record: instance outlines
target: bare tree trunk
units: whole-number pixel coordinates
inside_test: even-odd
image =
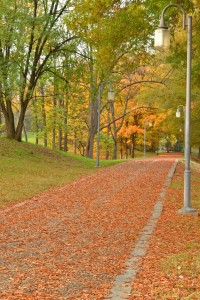
[[[99,91],[97,87],[97,81],[95,75],[93,57],[92,48],[90,48],[90,58],[91,56],[90,65],[90,91],[89,116],[89,129],[87,142],[86,147],[86,157],[91,158],[93,158],[94,145],[94,141],[97,130],[98,124],[98,99]]]
[[[91,158],[93,158],[94,145],[94,141],[95,135],[97,131],[98,117],[98,100],[97,96],[93,96],[96,94],[95,91],[95,85],[93,81],[93,66],[91,66],[90,70],[91,74],[90,91],[90,108],[89,127],[88,138],[86,148],[86,157]]]
[[[37,146],[39,143],[39,139],[38,135],[39,131],[38,122],[37,113],[35,116],[35,125],[36,135],[35,142]]]
[[[21,108],[18,122],[15,134],[15,138],[16,140],[21,142],[23,128],[24,126],[24,121],[27,105],[27,103],[23,102],[25,103],[21,103]]]
[[[53,89],[53,112],[52,116],[53,120],[52,139],[52,148],[55,149],[56,147],[56,115],[57,99],[58,88],[57,85],[57,79],[55,75],[54,74]],[[54,67],[56,70],[56,58],[54,55]]]
[[[126,137],[125,146],[125,156],[127,160],[128,158],[128,150],[127,139]]]
[[[53,105],[53,114],[52,119],[53,117],[53,122],[52,137],[52,148],[55,149],[56,147],[56,112],[55,114],[56,106],[56,99],[55,92],[54,90]]]
[[[131,139],[131,158],[134,158],[135,156],[135,134],[132,134]]]
[[[124,158],[123,157],[123,141],[121,137],[120,144],[120,159]]]
[[[97,129],[96,128],[97,126],[95,118],[94,113],[91,112],[92,116],[91,117],[90,124],[90,128],[89,130],[87,143],[86,150],[86,157],[93,158],[94,144],[94,140],[96,133]],[[92,110],[94,110],[94,107],[97,105],[92,105]],[[92,125],[93,123],[93,127]]]
[[[28,139],[27,132],[25,126],[23,126],[24,135],[26,143],[28,143]]]
[[[68,127],[67,129],[68,121],[68,90],[66,93],[66,96],[64,108],[64,129],[65,127],[64,134],[64,151],[67,152],[68,150]]]
[[[15,130],[13,121],[11,120],[10,119],[7,114],[5,116],[4,114],[5,120],[6,130],[6,134],[9,139],[15,139]]]
[[[113,133],[112,134],[114,143],[113,158],[113,159],[117,159],[117,129],[116,124],[117,123],[113,122]],[[115,120],[114,102],[111,102],[110,105],[112,120],[113,121]]]
[[[61,127],[61,123],[59,126],[58,137],[58,148],[61,152],[62,148],[63,136],[63,132]],[[63,102],[60,98],[58,102],[59,102],[59,107],[60,109],[63,108]],[[62,116],[63,118],[63,113]]]
[[[38,145],[39,141],[38,133],[39,133],[38,117],[37,114],[37,104],[36,95],[35,93],[35,97],[32,102],[32,103],[34,118],[34,128],[36,136],[35,139],[35,144]]]
[[[59,130],[58,135],[58,148],[61,152],[62,148],[62,130]]]
[[[75,155],[77,152],[77,132],[75,127],[74,132],[74,136],[73,147],[73,151]]]
[[[117,128],[115,121],[115,117],[114,102],[111,102],[111,113],[112,117],[113,129],[112,127],[113,131],[112,134],[114,142],[114,148],[113,159],[117,159],[117,151],[118,153],[117,144],[117,132],[122,128],[123,124],[127,109],[128,102],[130,97],[130,89],[129,89],[127,94],[126,95],[124,107],[124,111],[123,116],[122,116],[120,125]],[[121,151],[121,155],[122,157],[122,153]]]
[[[11,139],[15,139],[16,134],[15,129],[14,115],[12,111],[11,102],[11,100],[6,100],[6,105],[3,99],[3,95],[2,97],[0,94],[0,99],[2,99],[0,102],[1,110],[3,114],[5,119],[6,133],[7,137]]]
[[[43,129],[44,131],[44,145],[46,148],[48,144],[47,139],[47,131],[46,116],[45,106],[44,93],[44,87],[42,87],[41,86],[40,91],[42,97],[41,98],[42,114]]]
[[[0,134],[2,134],[2,127],[1,129],[2,125],[2,114],[1,105],[0,107]]]

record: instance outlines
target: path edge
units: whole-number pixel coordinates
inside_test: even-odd
[[[142,258],[146,255],[150,241],[152,235],[155,229],[158,220],[162,212],[165,198],[168,187],[169,187],[176,169],[179,160],[176,159],[169,171],[160,193],[153,208],[152,213],[146,224],[143,228],[138,239],[133,248],[130,258],[125,263],[126,267],[123,274],[118,275],[115,280],[112,288],[109,295],[105,299],[112,300],[119,300],[128,299],[131,294],[132,290],[132,286],[137,274],[141,270],[141,265],[140,263]]]

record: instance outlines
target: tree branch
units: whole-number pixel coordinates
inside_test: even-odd
[[[139,106],[141,107],[137,107],[133,109],[132,110],[127,112],[121,116],[113,120],[113,121],[106,125],[100,128],[100,130],[104,129],[105,128],[110,126],[110,125],[123,118],[128,114],[129,114],[134,111],[140,109],[158,109],[157,107],[145,106]]]

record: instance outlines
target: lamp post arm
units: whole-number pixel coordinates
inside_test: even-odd
[[[160,21],[159,28],[165,28],[167,29],[168,27],[165,22],[165,17],[164,19],[165,13],[168,9],[168,8],[173,7],[177,7],[180,11],[181,9],[181,11],[183,15],[183,27],[184,31],[186,26],[187,25],[186,16],[184,9],[182,8],[183,7],[177,4],[170,4],[163,9]]]

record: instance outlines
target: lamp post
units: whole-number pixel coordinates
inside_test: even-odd
[[[97,142],[96,159],[96,167],[100,167],[100,122],[101,106],[101,86],[99,87],[98,98],[97,115]],[[108,102],[113,102],[114,100],[114,91],[112,90],[112,86],[110,86],[110,91],[108,93]]]
[[[146,120],[145,118],[144,125],[144,159],[146,156]],[[149,127],[152,127],[153,125],[153,123],[150,119],[149,123]]]
[[[190,130],[191,104],[191,73],[192,51],[192,16],[188,16],[186,20],[185,12],[181,6],[177,4],[170,4],[163,9],[160,22],[159,27],[155,32],[155,40],[154,45],[156,49],[160,50],[164,50],[169,48],[170,44],[170,34],[164,18],[166,12],[168,8],[175,7],[182,11],[183,17],[183,27],[184,31],[188,26],[187,43],[187,68],[186,89],[186,102],[185,125],[185,157],[186,163],[185,161],[184,182],[184,206],[177,213],[184,214],[197,214],[197,211],[191,207],[191,182],[190,159]]]
[[[181,114],[180,109],[181,106],[183,108],[184,120],[184,141],[185,139],[185,135],[186,137],[185,130],[186,126],[185,125],[186,115],[186,111],[184,105],[179,105],[177,108],[176,114],[176,118],[180,118]],[[185,153],[186,153],[184,148],[184,158],[186,161],[186,157]]]

